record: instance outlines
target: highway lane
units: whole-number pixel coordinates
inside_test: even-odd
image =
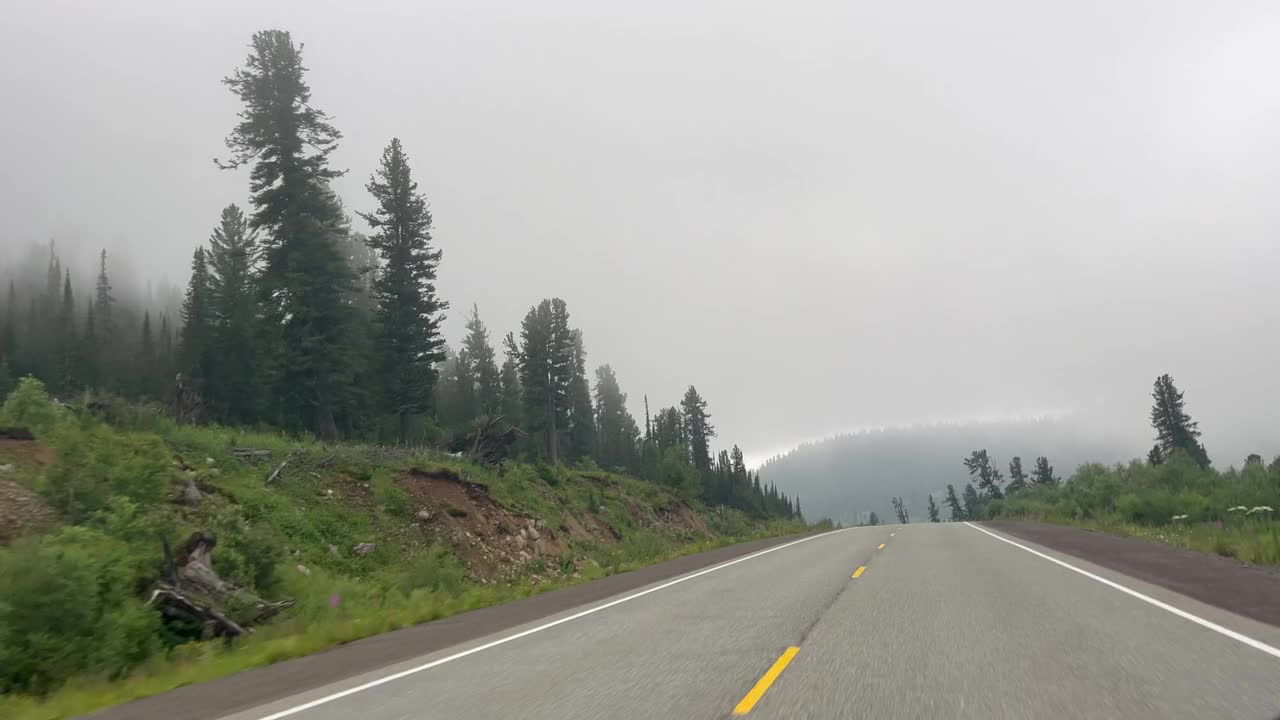
[[[918,525],[852,529],[820,536],[670,582],[578,611],[516,629],[232,716],[228,720],[460,718],[725,718],[742,711],[750,718],[1063,718],[1274,718],[1280,710],[1280,659],[964,524]],[[1280,629],[1248,621],[1076,560],[1046,553],[1253,639],[1263,647],[1280,647]]]

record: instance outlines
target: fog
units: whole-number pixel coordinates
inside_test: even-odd
[[[0,62],[6,100],[0,116],[0,257],[6,262],[53,236],[87,277],[96,248],[105,246],[147,279],[184,283],[192,247],[206,239],[224,205],[247,200],[247,172],[215,169],[239,104],[219,81],[243,62],[252,31],[278,26],[305,44],[313,100],[345,135],[333,164],[350,172],[335,184],[349,210],[372,209],[364,185],[390,137],[401,137],[434,215],[451,344],[462,335],[462,310],[475,301],[495,335],[505,334],[541,297],[562,296],[585,335],[590,364],[612,363],[639,416],[644,393],[655,407],[674,403],[690,382],[708,399],[721,443],[738,443],[755,459],[834,432],[893,424],[1053,413],[1134,444],[1136,456],[1151,444],[1146,415],[1154,376],[1173,373],[1217,465],[1239,464],[1246,452],[1280,453],[1280,332],[1280,6],[1267,2],[929,2],[365,3],[244,1],[188,4],[117,2],[11,2],[0,21]]]

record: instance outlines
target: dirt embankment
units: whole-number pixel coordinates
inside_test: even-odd
[[[996,521],[985,524],[994,529],[1088,561],[1252,619],[1280,626],[1280,572],[1274,569],[1246,565],[1229,558],[1191,551],[1138,538],[1125,537],[1079,528],[1041,523]]]
[[[41,497],[8,476],[23,470],[38,471],[52,462],[53,455],[51,450],[31,440],[0,439],[0,545],[9,543],[23,535],[52,527],[56,519],[56,514]]]
[[[488,580],[516,574],[531,574],[536,581],[542,567],[549,563],[574,564],[574,571],[580,570],[581,558],[575,557],[569,542],[590,542],[605,546],[615,545],[622,537],[622,533],[594,512],[564,508],[559,521],[554,527],[540,518],[516,511],[495,501],[484,485],[465,481],[446,472],[427,472],[415,470],[401,476],[399,482],[416,504],[415,523],[429,540],[451,547],[466,563],[470,575],[476,580]],[[662,526],[688,535],[710,534],[701,517],[684,503],[653,511],[629,499],[624,501],[629,516],[640,527]]]

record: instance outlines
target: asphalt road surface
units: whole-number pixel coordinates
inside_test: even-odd
[[[1280,713],[1280,628],[1246,619],[1068,556],[966,523],[855,528],[800,540],[238,714],[233,720],[318,720],[656,718],[1065,718],[1276,718]]]

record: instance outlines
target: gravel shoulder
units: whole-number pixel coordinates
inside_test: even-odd
[[[1274,569],[1247,565],[1230,558],[1187,550],[1142,539],[1112,535],[1102,532],[1067,526],[1040,523],[997,521],[983,524],[988,527],[1085,560],[1176,592],[1241,616],[1280,627],[1280,572]]]

